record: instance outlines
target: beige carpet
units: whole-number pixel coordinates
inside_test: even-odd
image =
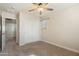
[[[79,56],[79,54],[71,51],[69,51],[65,49],[52,45],[45,42],[40,41],[31,43],[29,44],[27,44],[21,47],[16,44],[15,41],[16,40],[11,40],[9,41],[8,41],[6,45],[5,50],[0,53],[1,56]]]

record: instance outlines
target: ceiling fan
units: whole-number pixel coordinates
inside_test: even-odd
[[[27,11],[30,12],[37,10],[40,12],[40,16],[44,10],[50,11],[54,11],[53,10],[52,8],[48,8],[48,3],[32,3],[33,6],[31,7],[33,8]]]

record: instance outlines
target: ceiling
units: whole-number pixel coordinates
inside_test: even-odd
[[[14,13],[16,13],[20,11],[25,8],[27,9],[27,8],[31,6],[32,5],[28,3],[24,4],[26,3],[0,3],[0,9],[3,10],[8,11]]]
[[[30,9],[31,9],[32,4],[30,3],[0,3],[0,10],[9,11],[7,12],[17,13],[23,10],[26,11]],[[73,6],[75,5],[79,5],[78,3],[49,3],[48,5],[49,7],[54,9],[53,13],[55,11],[60,11]],[[49,13],[51,13],[50,11]],[[48,11],[47,10],[47,12],[48,12]],[[33,11],[33,13],[34,13],[34,12]]]

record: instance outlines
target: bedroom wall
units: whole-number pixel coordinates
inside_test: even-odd
[[[77,5],[75,6],[74,6],[70,8],[57,12],[53,12],[52,16],[51,17],[48,22],[47,29],[43,29],[42,31],[43,37],[43,41],[50,42],[48,43],[54,44],[67,49],[77,52],[79,52],[79,6]]]

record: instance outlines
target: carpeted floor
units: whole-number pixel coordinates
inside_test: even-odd
[[[65,49],[52,45],[45,42],[40,41],[31,43],[29,44],[25,44],[27,45],[21,46],[21,47],[16,44],[15,40],[11,40],[9,41],[8,41],[4,50],[4,52],[3,50],[0,54],[2,56],[79,56],[79,54],[71,51],[69,51]]]

